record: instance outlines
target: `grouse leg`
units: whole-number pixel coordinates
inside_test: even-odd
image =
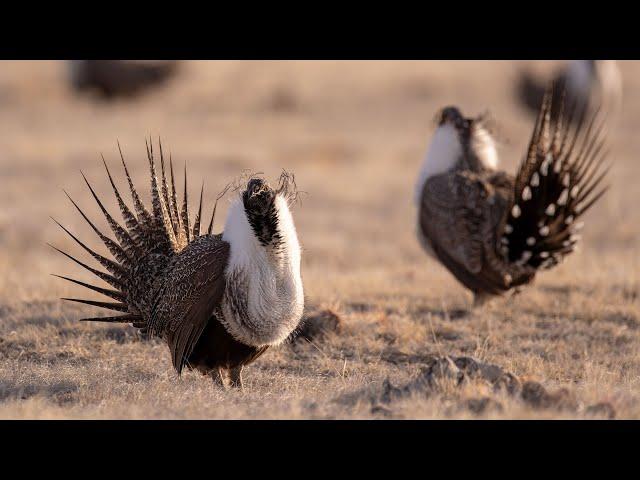
[[[236,388],[243,389],[243,385],[242,374],[243,366],[239,366],[229,370],[230,382],[231,386]]]
[[[495,297],[496,296],[483,292],[475,292],[474,295],[474,300],[473,307],[476,308],[480,308],[486,305],[492,301]]]
[[[225,370],[221,367],[217,367],[210,372],[210,375],[213,381],[214,385],[226,389],[228,385]]]

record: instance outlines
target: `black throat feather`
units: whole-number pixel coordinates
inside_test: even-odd
[[[295,181],[295,177],[284,170],[280,177],[277,188],[273,189],[263,180],[255,177],[250,179],[242,196],[245,212],[250,225],[260,244],[265,247],[271,247],[276,252],[280,251],[283,243],[283,239],[279,227],[278,211],[276,207],[276,198],[280,194],[289,205],[299,199],[299,193]]]
[[[275,202],[272,201],[265,212],[261,212],[247,207],[245,202],[245,211],[250,225],[261,245],[277,247],[281,244],[282,240],[278,227],[278,215],[275,206]]]

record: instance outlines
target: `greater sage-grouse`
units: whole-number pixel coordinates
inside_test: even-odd
[[[609,118],[615,118],[620,111],[622,99],[622,83],[620,71],[615,60],[574,60],[566,62],[555,74],[554,82],[558,89],[564,88],[566,92],[566,103],[585,108],[590,105],[598,105],[609,114]],[[517,92],[521,104],[532,112],[537,114],[546,89],[546,82],[539,80],[529,71],[521,71],[517,87]],[[559,96],[556,96],[551,109],[551,115],[554,119],[559,114]]]
[[[572,108],[567,119],[563,113],[552,119],[550,112],[557,91],[549,88],[543,100],[528,149],[515,177],[497,169],[498,158],[493,139],[486,127],[486,117],[465,118],[456,107],[447,107],[439,112],[438,124],[419,175],[415,195],[418,212],[417,224],[418,236],[425,250],[436,258],[467,288],[473,292],[476,305],[532,281],[539,270],[554,267],[574,250],[582,223],[577,221],[607,190],[599,186],[608,168],[603,167],[602,161],[606,153],[604,146],[604,120],[599,113],[590,113]],[[580,118],[573,127],[571,118],[577,114]]]
[[[166,82],[178,69],[178,61],[135,61],[113,60],[75,60],[68,62],[69,75],[72,87],[78,91],[93,90],[106,99],[110,99],[118,97],[129,97],[139,94],[148,89]]]
[[[152,209],[148,210],[141,201],[132,181],[121,153],[122,162],[134,205],[135,214],[123,200],[104,161],[106,171],[125,223],[121,225],[110,215],[85,177],[85,181],[117,240],[110,239],[97,228],[73,200],[69,199],[106,246],[114,258],[110,259],[95,252],[57,222],[73,239],[109,272],[100,271],[53,247],[113,287],[109,290],[66,277],[60,277],[112,298],[114,302],[73,299],[65,299],[124,313],[119,316],[88,318],[84,321],[131,323],[145,334],[158,336],[167,341],[175,370],[180,374],[185,366],[212,376],[217,384],[242,386],[241,368],[259,357],[270,347],[286,340],[298,326],[303,311],[304,297],[300,271],[301,252],[290,207],[297,194],[293,176],[283,172],[275,189],[260,178],[252,177],[243,189],[236,189],[228,214],[223,234],[212,234],[215,206],[206,233],[201,233],[202,195],[194,223],[190,223],[185,167],[184,193],[181,208],[178,203],[172,164],[169,160],[170,186],[165,175],[165,162],[160,145],[161,180],[157,178],[152,145],[146,149],[150,166]]]

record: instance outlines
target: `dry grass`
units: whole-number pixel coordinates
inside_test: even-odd
[[[640,209],[640,164],[636,154],[640,149],[640,63],[622,62],[626,98],[621,120],[611,136],[615,166],[609,177],[614,188],[587,218],[582,250],[554,271],[539,276],[536,284],[516,297],[467,314],[471,298],[446,271],[423,254],[414,235],[413,186],[437,108],[454,102],[473,115],[490,106],[505,141],[501,151],[504,167],[513,171],[524,149],[533,121],[513,102],[512,84],[520,64],[512,62],[235,62],[188,63],[171,84],[134,101],[106,104],[76,97],[66,89],[62,64],[54,62],[6,62],[0,69],[0,128],[2,139],[0,197],[0,418],[391,418],[585,418],[589,405],[608,401],[619,418],[640,418]],[[82,168],[101,195],[111,198],[98,154],[102,151],[115,168],[117,138],[121,142],[139,185],[146,184],[144,136],[159,134],[178,162],[188,161],[192,196],[204,178],[209,209],[219,189],[247,168],[276,179],[282,168],[295,172],[299,187],[308,193],[294,213],[304,250],[303,276],[310,305],[334,310],[342,320],[342,331],[310,344],[301,343],[272,350],[246,371],[246,391],[221,391],[195,372],[176,379],[166,347],[159,342],[142,342],[131,328],[81,324],[75,320],[94,309],[64,304],[57,297],[77,295],[79,289],[47,275],[54,272],[89,279],[45,245],[46,240],[84,256],[48,218],[50,214],[97,246],[97,239],[65,199],[63,187],[97,219],[99,215],[77,171]],[[575,400],[570,408],[540,408],[475,381],[459,386],[445,383],[376,405],[383,390],[412,384],[431,354],[465,355],[496,364],[522,378],[539,381],[551,392],[565,388]],[[552,64],[537,63],[539,71],[550,71]],[[473,408],[486,397],[487,409]],[[215,224],[221,229],[224,207]]]

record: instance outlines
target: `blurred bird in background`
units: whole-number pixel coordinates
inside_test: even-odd
[[[622,100],[622,83],[620,71],[615,60],[574,60],[566,62],[555,74],[554,81],[558,88],[566,90],[566,100],[569,105],[574,104],[581,108],[590,105],[600,105],[603,111],[613,120],[619,114]],[[539,111],[539,107],[544,96],[545,88],[548,82],[538,78],[530,71],[526,70],[521,72],[517,87],[517,95],[521,104],[535,114]],[[558,96],[551,107],[551,118],[557,118],[559,111]]]
[[[130,97],[141,93],[166,82],[178,69],[178,61],[140,61],[118,60],[72,60],[67,63],[69,77],[72,88],[79,92],[94,91],[105,99],[113,99],[119,97]]]
[[[608,169],[602,162],[607,153],[604,143],[606,123],[601,115],[588,113],[585,109],[578,110],[578,120],[574,122],[576,107],[565,117],[563,95],[554,89],[548,89],[543,99],[527,152],[515,177],[498,169],[498,157],[492,136],[485,124],[484,117],[466,118],[457,107],[446,107],[438,114],[438,124],[421,170],[416,189],[418,237],[426,251],[440,262],[467,288],[473,292],[475,304],[479,305],[491,298],[532,282],[538,271],[554,267],[573,251],[578,240],[581,223],[577,221],[607,190],[600,185]],[[553,104],[560,105],[557,117],[552,119],[551,110]]]

